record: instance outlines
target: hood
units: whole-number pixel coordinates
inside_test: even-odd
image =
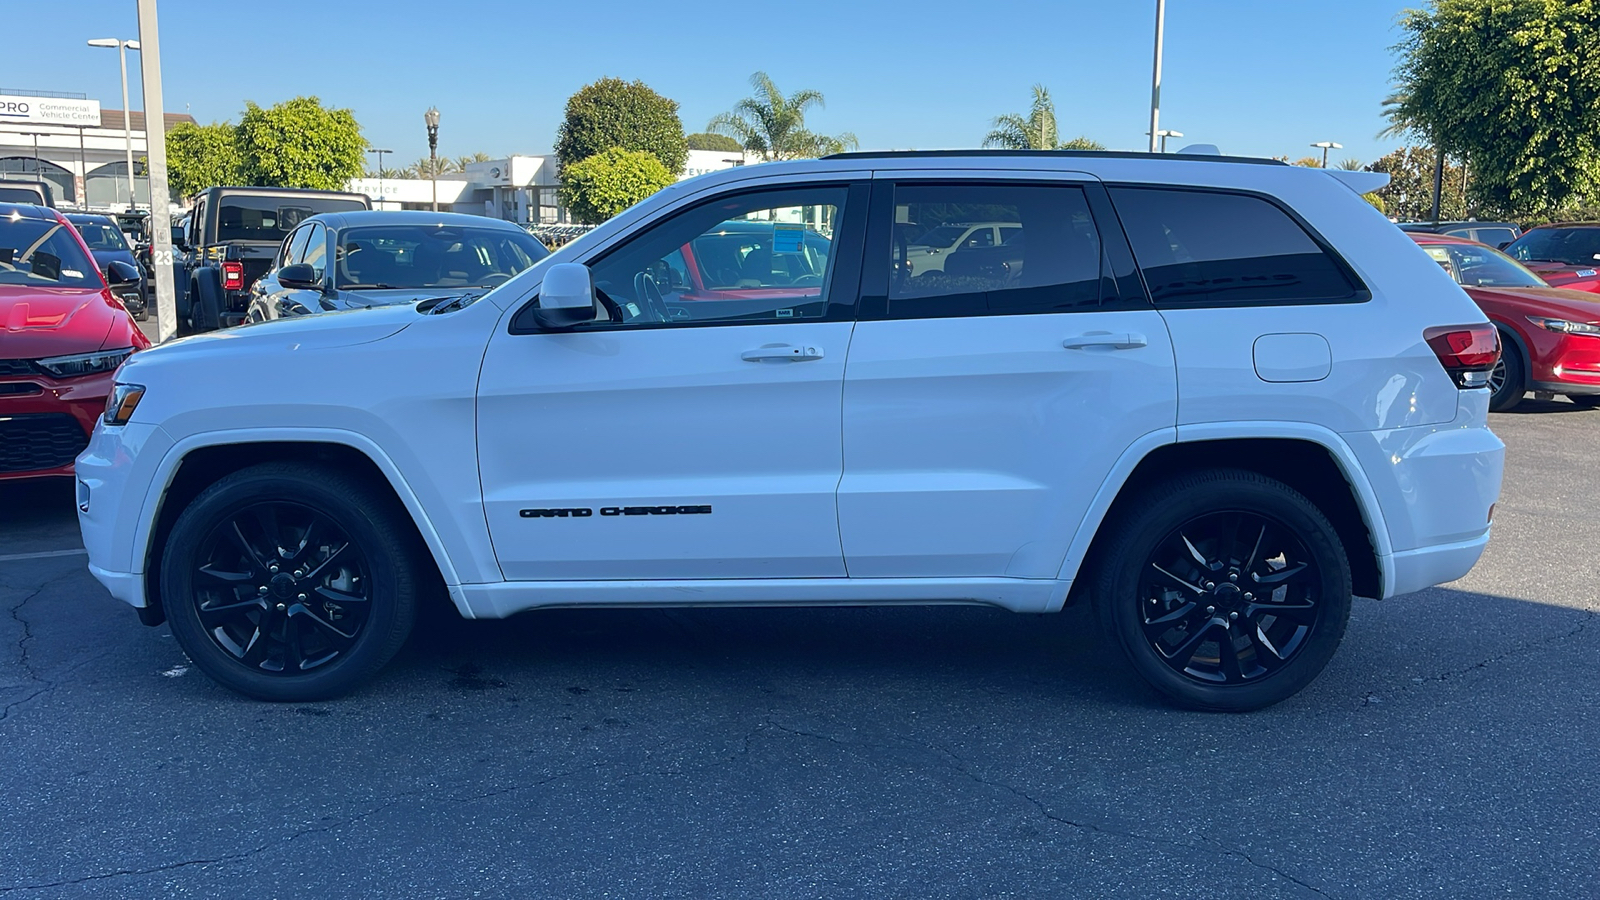
[[[122,308],[104,289],[0,285],[0,358],[37,358],[101,350],[130,337],[124,332],[133,325]]]
[[[1576,281],[1600,280],[1600,265],[1573,265],[1559,262],[1530,260],[1522,262],[1524,266],[1554,285],[1570,283]]]
[[[1588,323],[1600,321],[1600,295],[1588,292],[1550,287],[1465,287],[1466,292],[1476,301],[1506,301],[1515,302],[1528,313]]]
[[[133,265],[138,265],[132,252],[127,250],[92,250],[91,253],[98,268],[103,272],[111,261],[121,261]]]
[[[342,291],[334,302],[347,309],[356,309],[403,304],[413,304],[422,300],[469,295],[480,295],[486,292],[486,288],[476,287],[446,288],[431,287],[427,288],[380,289],[356,291]]]
[[[184,360],[200,360],[252,352],[279,353],[337,348],[373,342],[397,333],[418,320],[418,314],[408,305],[360,311],[345,311],[287,318],[236,327],[175,340],[136,355],[127,365],[131,366],[136,359],[142,367],[179,364]]]

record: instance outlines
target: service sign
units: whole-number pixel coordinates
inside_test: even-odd
[[[76,127],[99,127],[101,123],[101,111],[99,100],[89,100],[0,95],[0,123],[71,126]]]

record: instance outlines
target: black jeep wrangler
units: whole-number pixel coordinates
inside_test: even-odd
[[[271,268],[284,238],[305,218],[321,213],[371,209],[369,198],[362,194],[299,189],[227,186],[210,188],[191,197],[192,212],[175,256],[178,322],[190,332],[204,332],[241,323],[246,317],[252,283]]]

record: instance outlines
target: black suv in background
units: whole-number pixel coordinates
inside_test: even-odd
[[[209,188],[191,198],[192,212],[177,248],[182,254],[177,282],[187,289],[176,291],[179,325],[195,333],[238,324],[246,319],[252,284],[272,267],[284,239],[302,221],[316,214],[371,209],[370,200],[363,194],[296,189],[230,186]]]
[[[56,204],[51,186],[47,182],[41,181],[0,178],[0,202],[29,204],[54,208]]]

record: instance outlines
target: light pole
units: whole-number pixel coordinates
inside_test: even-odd
[[[394,152],[390,149],[370,148],[366,152],[377,154],[378,160],[377,175],[378,173],[379,201],[381,203],[384,195],[383,188],[383,155]]]
[[[437,165],[436,158],[437,138],[440,115],[436,108],[430,107],[424,114],[427,129],[430,154],[430,179],[432,183],[432,212],[438,212],[437,195]]]
[[[1150,136],[1150,153],[1158,153],[1159,135],[1159,116],[1162,60],[1163,53],[1165,0],[1157,0],[1152,88]]]
[[[111,48],[118,49],[121,63],[121,76],[126,158],[126,162],[129,179],[129,193],[128,210],[134,209],[136,202],[136,193],[134,183],[134,171],[131,134],[131,112],[129,104],[126,52],[129,48],[138,52],[141,48],[139,40],[121,40],[114,38],[88,40],[87,44],[92,47]],[[150,124],[147,120],[146,125],[147,142]],[[157,127],[161,127],[165,123],[157,123]]]
[[[1170,137],[1182,138],[1185,135],[1181,132],[1163,129],[1158,131],[1159,141],[1159,151],[1164,154],[1166,151],[1166,140]]]
[[[1309,144],[1314,148],[1319,148],[1323,150],[1322,161],[1322,168],[1326,169],[1329,151],[1332,149],[1343,149],[1342,145],[1336,142],[1325,141]]]

